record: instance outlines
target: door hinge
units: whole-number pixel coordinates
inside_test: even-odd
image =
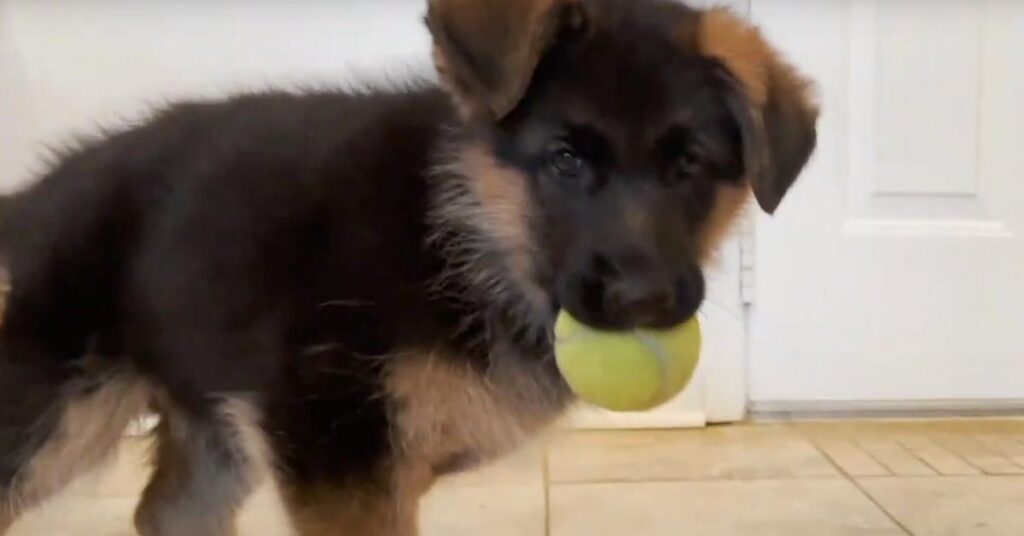
[[[755,265],[756,259],[755,234],[754,230],[755,218],[751,211],[747,211],[741,223],[740,236],[740,297],[744,305],[750,305],[754,303],[756,292]]]

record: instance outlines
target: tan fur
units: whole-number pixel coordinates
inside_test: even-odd
[[[768,97],[769,70],[775,61],[775,55],[757,28],[743,21],[727,8],[712,8],[702,14],[698,30],[698,45],[703,53],[722,62],[742,84],[752,104],[759,108],[764,106]]]
[[[744,21],[727,8],[712,8],[702,14],[698,30],[698,46],[703,53],[722,62],[742,84],[752,105],[759,109],[766,105],[771,91],[790,96],[812,115],[817,115],[817,105],[813,90],[813,84],[802,76],[790,65],[783,61],[771,45],[766,41],[758,28]]]
[[[386,381],[386,390],[399,408],[393,419],[395,439],[404,463],[422,463],[432,467],[442,464],[451,457],[468,453],[483,460],[499,456],[520,445],[554,418],[557,411],[550,402],[551,396],[546,387],[525,371],[517,371],[510,367],[494,367],[486,372],[475,369],[471,364],[431,352],[421,352],[399,359],[390,367]]]
[[[531,204],[526,188],[527,178],[517,171],[499,164],[490,152],[481,146],[475,145],[464,148],[461,158],[461,164],[466,175],[470,180],[469,184],[472,192],[479,201],[484,210],[480,215],[481,222],[491,236],[495,238],[512,257],[515,272],[519,275],[526,275],[530,269],[528,252],[532,247],[528,231]]]
[[[465,178],[468,191],[475,202],[468,213],[451,215],[455,218],[469,218],[497,244],[508,260],[508,276],[515,281],[530,302],[539,307],[546,307],[547,297],[532,276],[533,267],[530,252],[534,248],[529,231],[532,202],[527,188],[528,178],[521,172],[501,164],[482,143],[474,143],[460,148],[453,164],[459,174]],[[442,210],[458,210],[465,207],[438,207]]]
[[[480,144],[465,146],[461,152],[459,160],[463,173],[470,179],[469,187],[484,209],[481,218],[481,222],[490,234],[504,244],[509,251],[520,251],[531,248],[527,227],[530,216],[531,203],[527,189],[528,178],[518,171],[500,164],[488,150]]]
[[[721,185],[717,187],[716,197],[712,211],[699,233],[700,252],[702,261],[707,261],[713,255],[715,250],[727,236],[741,216],[742,212],[747,205],[752,195],[751,190],[745,185]]]
[[[770,126],[767,122],[780,120],[780,113],[802,118],[800,128],[792,127],[783,133],[775,131],[769,145],[794,146],[790,138],[795,140],[812,135],[818,110],[812,84],[781,58],[777,52],[767,43],[757,28],[745,22],[726,8],[712,8],[701,14],[697,32],[698,46],[703,54],[721,61],[740,83],[748,101],[752,120],[757,130],[766,135]],[[758,192],[759,201],[765,201],[760,197],[776,188],[761,181],[775,180],[770,170],[776,159],[782,159],[784,155],[770,154],[767,147],[754,154],[746,154],[748,181]]]
[[[820,106],[815,90],[815,85],[796,70],[792,65],[777,59],[769,67],[769,78],[773,91],[781,95],[787,95],[792,101],[797,102],[809,121],[814,122],[820,113]]]
[[[17,513],[46,499],[69,483],[77,476],[106,460],[114,450],[131,420],[140,415],[146,410],[150,401],[151,390],[148,384],[135,375],[121,372],[115,374],[100,387],[94,391],[69,395],[62,408],[59,424],[54,432],[16,475],[10,492],[13,514]]]

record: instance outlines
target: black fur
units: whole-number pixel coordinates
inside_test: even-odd
[[[224,102],[177,105],[150,122],[73,152],[41,183],[13,201],[3,230],[12,284],[3,333],[4,380],[18,371],[8,361],[27,359],[23,347],[41,346],[31,359],[42,370],[63,368],[95,345],[98,352],[113,359],[128,355],[145,374],[159,380],[178,404],[200,413],[208,409],[210,393],[254,392],[275,394],[269,421],[286,454],[300,449],[293,472],[305,474],[304,465],[360,466],[386,450],[386,422],[375,374],[379,360],[397,347],[448,344],[461,314],[427,294],[443,260],[424,247],[427,182],[434,142],[453,118],[448,100],[435,88],[390,92],[250,95]],[[314,445],[330,440],[330,450],[317,457]],[[343,434],[345,441],[334,441],[327,430]]]

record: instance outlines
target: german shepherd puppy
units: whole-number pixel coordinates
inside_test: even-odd
[[[552,362],[552,319],[561,308],[594,327],[613,330],[674,325],[694,315],[705,294],[701,266],[752,193],[764,211],[773,212],[814,149],[816,114],[806,82],[769,47],[756,30],[724,10],[699,11],[665,0],[432,0],[427,16],[440,83],[359,92],[269,93],[173,105],[144,124],[70,150],[38,184],[12,198],[4,216],[2,244],[12,286],[0,337],[0,528],[109,455],[129,421],[150,409],[160,414],[154,472],[134,519],[141,535],[228,535],[239,504],[262,478],[275,479],[300,534],[415,535],[417,500],[438,476],[507,452],[560,414],[573,398]]]

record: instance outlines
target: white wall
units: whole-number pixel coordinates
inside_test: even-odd
[[[131,118],[164,99],[186,96],[223,94],[245,88],[358,79],[402,78],[412,73],[429,74],[429,40],[421,21],[425,3],[421,0],[355,0],[306,2],[225,0],[197,2],[177,2],[157,0],[0,0],[0,190],[9,191],[28,182],[46,145],[58,144],[76,132],[89,132],[98,123],[108,124]]]

